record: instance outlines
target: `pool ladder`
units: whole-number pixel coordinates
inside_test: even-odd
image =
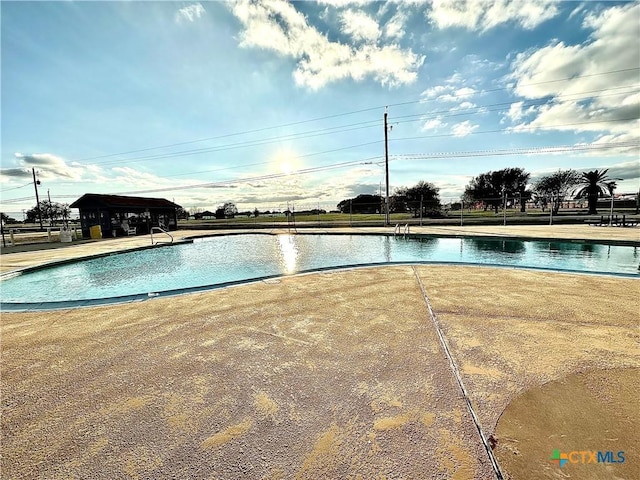
[[[405,237],[410,234],[410,226],[409,224],[405,224],[403,228],[403,237]],[[401,228],[402,228],[400,224],[396,224],[394,231],[394,237],[401,234]]]
[[[152,245],[162,243],[173,243],[174,240],[171,234],[159,227],[152,227],[151,230],[151,243]],[[158,241],[154,242],[153,234],[154,230],[156,230],[169,236],[170,237],[170,241]]]

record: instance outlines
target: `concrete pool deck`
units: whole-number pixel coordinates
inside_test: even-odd
[[[637,401],[640,281],[634,279],[462,266],[391,266],[293,276],[213,291],[120,305],[48,312],[4,313],[1,321],[2,385],[2,478],[205,478],[210,479],[443,478],[465,479],[494,478],[490,461],[438,335],[440,330],[485,436],[498,440],[494,451],[505,478],[634,478],[639,466]],[[48,254],[66,251],[67,258],[148,244],[149,239],[137,237],[89,243],[68,248],[6,255],[8,263],[25,266],[53,260]],[[554,449],[627,451],[627,462],[620,464],[554,466],[549,459]],[[470,227],[487,235],[493,227]],[[591,416],[605,419],[601,423],[585,421]],[[434,322],[423,293],[434,311]]]

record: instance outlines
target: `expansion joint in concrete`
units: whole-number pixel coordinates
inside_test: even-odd
[[[452,355],[439,323],[437,315],[433,309],[424,286],[415,266],[411,266],[426,305],[433,325],[435,329],[444,352],[449,362],[451,369],[460,389],[472,419],[475,425],[493,469],[497,480],[505,480],[495,457],[482,428],[466,389],[459,370]]]

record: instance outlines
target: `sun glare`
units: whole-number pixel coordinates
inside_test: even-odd
[[[298,169],[297,161],[296,156],[293,152],[286,150],[288,151],[279,151],[275,156],[275,163],[279,169],[282,174],[289,175]]]
[[[290,274],[296,272],[296,267],[298,255],[298,252],[294,237],[290,235],[278,235],[278,238],[282,260],[282,263],[285,269],[286,273]]]
[[[289,175],[292,173],[293,169],[292,164],[288,161],[282,161],[280,165],[281,172],[287,175]]]

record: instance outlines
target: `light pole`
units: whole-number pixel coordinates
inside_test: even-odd
[[[385,225],[390,225],[389,204],[389,177],[388,154],[388,127],[387,120],[388,114],[387,107],[385,107],[384,118],[384,135],[385,157],[385,172],[386,184],[385,207],[386,207],[385,214]]]
[[[613,215],[614,201],[614,191],[617,186],[615,182],[616,181],[621,181],[624,179],[618,178],[614,178],[611,182],[607,183],[607,186],[609,190],[611,197],[610,216],[609,221],[609,225],[611,228],[612,224]]]
[[[49,201],[48,205],[50,221],[50,226],[53,227],[53,216],[51,200],[50,195],[50,189],[47,189],[48,203]]]

